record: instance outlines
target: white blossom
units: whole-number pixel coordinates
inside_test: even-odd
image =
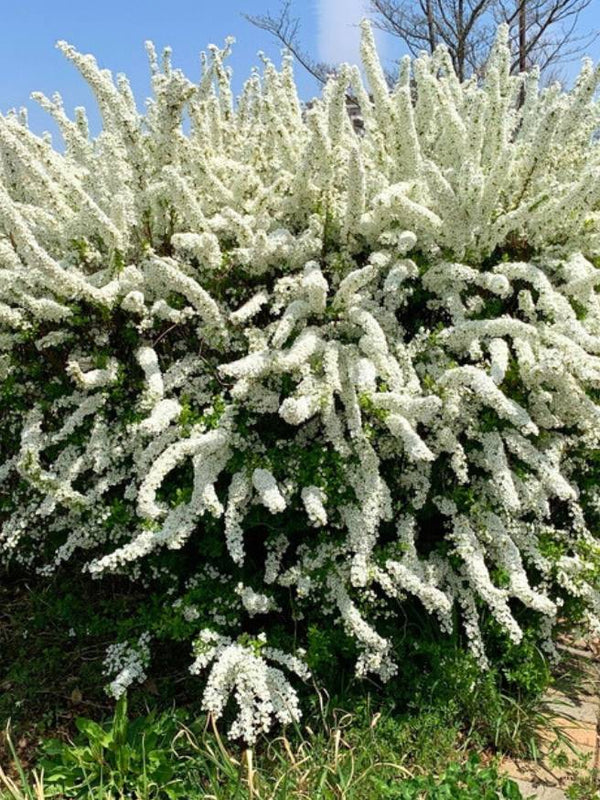
[[[325,506],[326,496],[321,488],[314,486],[307,486],[302,489],[302,500],[307,514],[311,523],[316,526],[325,526],[328,520],[327,513]]]
[[[281,493],[276,481],[271,472],[262,468],[256,468],[252,475],[252,483],[261,501],[269,510],[273,514],[281,512],[286,508],[286,501]]]
[[[143,683],[147,676],[146,671],[150,661],[150,636],[147,632],[142,634],[135,645],[124,643],[110,645],[107,649],[104,661],[104,673],[108,675],[114,674],[115,676],[106,688],[107,693],[116,699],[121,697],[134,682]]]

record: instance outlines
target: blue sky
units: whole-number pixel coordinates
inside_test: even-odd
[[[102,66],[128,75],[140,104],[150,92],[144,41],[151,38],[159,49],[168,44],[173,48],[173,61],[194,81],[199,73],[199,53],[209,43],[220,44],[229,33],[237,39],[231,63],[237,91],[257,60],[257,51],[262,50],[273,58],[278,59],[279,49],[270,38],[244,20],[241,13],[258,14],[277,7],[277,0],[125,0],[14,0],[2,4],[2,25],[0,29],[0,112],[25,105],[29,108],[31,127],[40,132],[50,125],[46,115],[29,100],[30,91],[40,90],[49,95],[58,90],[62,94],[68,111],[81,104],[93,110],[94,104],[90,92],[75,70],[54,47],[56,40],[65,39],[84,52],[92,52]],[[296,0],[296,8],[302,19],[302,33],[306,49],[328,61],[356,60],[358,49],[357,23],[363,13],[364,0]],[[600,0],[594,0],[581,21],[583,30],[600,26]],[[316,92],[316,84],[298,67],[297,74],[302,95],[308,98]],[[390,59],[400,54],[397,44],[381,40],[383,57]],[[600,43],[596,42],[589,54],[600,60]]]

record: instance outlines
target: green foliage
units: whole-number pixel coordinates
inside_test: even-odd
[[[211,795],[219,800],[248,800],[244,755],[235,746],[223,752],[214,731],[205,731],[205,718],[197,718],[199,684],[183,669],[173,672],[175,647],[185,653],[194,622],[187,621],[157,594],[146,594],[144,620],[128,614],[134,586],[126,583],[100,584],[94,596],[85,596],[66,573],[48,587],[42,579],[29,589],[8,587],[3,609],[14,626],[14,638],[7,641],[12,663],[4,666],[0,680],[12,687],[0,699],[0,716],[15,716],[15,733],[44,738],[64,729],[64,720],[77,713],[94,718],[69,731],[73,744],[63,741],[42,747],[47,796],[82,797],[119,798],[119,786],[138,800],[181,797],[197,800]],[[397,655],[401,670],[395,681],[384,687],[370,685],[368,690],[353,677],[354,646],[341,628],[308,627],[307,661],[324,675],[326,683],[335,694],[330,697],[307,686],[305,727],[288,729],[277,743],[258,742],[254,755],[255,782],[264,800],[292,800],[308,796],[330,800],[344,796],[350,800],[379,800],[386,791],[406,792],[397,797],[432,797],[430,786],[476,786],[478,768],[457,766],[464,761],[465,748],[531,754],[530,733],[540,721],[539,695],[550,680],[546,659],[532,657],[534,644],[509,645],[490,628],[490,641],[509,667],[482,672],[457,637],[443,636],[429,617],[415,603],[406,622],[405,634]],[[148,686],[135,689],[128,700],[133,719],[127,723],[125,739],[114,733],[124,729],[114,719],[102,722],[101,663],[106,641],[134,638],[143,629],[151,629],[159,643]],[[211,582],[190,586],[183,598],[203,614],[211,599]],[[493,784],[486,767],[481,767],[482,795]],[[154,785],[167,767],[171,772],[160,792]],[[251,644],[257,637],[247,631],[244,641]],[[86,788],[95,775],[92,793]],[[152,713],[142,711],[150,703]]]
[[[128,717],[126,694],[117,703],[114,717],[109,723],[101,725],[89,719],[77,718],[76,725],[80,735],[73,744],[51,739],[43,744],[40,766],[44,771],[47,797],[56,796],[65,798],[112,797],[167,798],[171,800],[188,796],[184,782],[177,775],[178,763],[170,746],[178,730],[176,715],[150,715],[130,721]]]
[[[12,797],[42,800],[53,797],[104,800],[170,800],[174,798],[228,800],[303,800],[308,796],[322,800],[426,800],[518,800],[522,797],[514,783],[500,774],[495,760],[465,757],[455,730],[445,728],[439,715],[404,721],[374,714],[366,707],[353,714],[323,707],[319,730],[294,728],[274,742],[260,741],[254,751],[242,752],[234,747],[226,747],[216,729],[190,720],[182,712],[151,713],[129,720],[124,700],[120,702],[113,718],[101,725],[88,719],[77,719],[77,732],[72,741],[46,741],[42,747],[42,756],[33,775],[44,775],[42,794],[27,794],[31,783],[13,747],[13,764],[20,776],[21,794]]]
[[[179,423],[183,436],[189,436],[194,425],[200,425],[207,430],[211,430],[216,428],[225,409],[225,403],[221,395],[216,395],[213,401],[212,406],[209,410],[203,409],[194,409],[192,399],[188,397],[183,398],[182,406],[179,418]]]
[[[394,786],[386,786],[384,782],[378,781],[381,800],[420,800],[425,797],[434,800],[485,800],[519,800],[523,797],[516,783],[512,780],[499,775],[497,767],[493,764],[486,766],[482,765],[478,756],[472,756],[467,762],[451,764],[440,776],[429,775],[417,777]]]

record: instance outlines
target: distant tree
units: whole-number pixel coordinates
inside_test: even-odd
[[[578,25],[581,14],[593,0],[369,0],[368,7],[375,26],[401,40],[410,53],[414,55],[423,50],[430,52],[440,43],[447,47],[459,77],[463,80],[471,74],[481,72],[486,61],[498,24],[508,23],[514,72],[529,70],[536,65],[548,76],[555,76],[561,65],[581,54],[598,34],[594,31],[580,33]],[[300,38],[300,21],[293,11],[292,0],[282,0],[277,12],[257,16],[245,15],[252,24],[268,32],[293,53],[300,64],[322,84],[336,66],[313,59],[302,46]]]
[[[493,19],[488,12],[494,0],[399,0],[369,0],[375,26],[402,40],[413,56],[424,50],[432,52],[439,43],[447,47],[459,78],[464,80],[469,72],[477,71],[485,60],[493,35]]]
[[[579,33],[578,24],[581,14],[593,0],[493,0],[493,10],[495,21],[508,23],[511,35],[511,50],[514,55],[512,67],[513,71],[526,71],[537,65],[543,73],[554,73],[563,63],[578,57],[598,35],[595,31]]]

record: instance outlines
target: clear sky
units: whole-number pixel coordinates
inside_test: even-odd
[[[277,9],[277,0],[117,0],[8,0],[2,3],[2,20],[0,30],[0,111],[27,105],[32,128],[40,132],[50,125],[45,114],[29,98],[31,91],[40,90],[49,95],[58,90],[63,96],[68,111],[81,104],[92,110],[94,105],[90,92],[75,70],[53,46],[57,39],[65,39],[82,51],[94,53],[102,67],[128,74],[140,103],[150,93],[144,41],[151,38],[159,49],[166,45],[173,47],[173,61],[194,81],[199,74],[199,52],[210,43],[220,44],[228,34],[237,39],[232,60],[236,92],[258,60],[256,54],[260,49],[276,60],[280,50],[269,36],[253,27],[242,17],[242,13],[257,14]],[[358,33],[356,25],[364,13],[364,0],[296,0],[295,7],[302,20],[302,37],[307,50],[326,61],[356,61],[358,54]],[[593,0],[582,20],[582,30],[600,27],[600,0]],[[302,95],[308,98],[316,92],[316,84],[298,67],[297,74]],[[381,39],[382,57],[391,60],[401,54],[397,43]],[[596,42],[589,54],[600,60],[600,43]]]

